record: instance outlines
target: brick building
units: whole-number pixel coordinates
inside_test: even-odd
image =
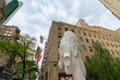
[[[60,70],[58,66],[59,54],[58,56],[59,44],[61,39],[65,31],[70,31],[74,32],[77,36],[79,41],[80,41],[80,49],[82,56],[84,60],[89,56],[93,54],[92,43],[92,42],[96,42],[96,41],[100,42],[103,46],[103,47],[107,48],[110,52],[110,54],[114,57],[118,57],[120,52],[120,29],[119,29],[115,31],[111,30],[98,26],[91,26],[87,24],[84,20],[79,20],[76,25],[68,24],[70,23],[59,22],[53,21],[49,32],[48,42],[46,42],[44,53],[44,55],[42,65],[41,72],[42,70],[41,78],[43,78],[43,80],[65,80],[66,77],[67,79],[68,80],[73,80],[72,76],[70,75],[66,75],[64,72],[64,70]]]

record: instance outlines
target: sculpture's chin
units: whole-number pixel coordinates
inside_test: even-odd
[[[64,60],[65,72],[67,74],[72,74],[71,69],[72,71],[71,66],[71,56],[69,52],[65,52],[64,55]]]
[[[70,66],[71,62],[70,58],[69,57],[65,57],[64,60],[64,65],[66,66]]]
[[[69,75],[70,74],[72,74],[70,66],[69,67],[65,67],[65,73]]]

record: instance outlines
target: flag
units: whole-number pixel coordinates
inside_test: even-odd
[[[41,57],[41,53],[37,59],[37,65],[40,60],[42,56]]]
[[[42,35],[40,37],[40,43],[43,43],[44,39]]]
[[[42,49],[38,46],[36,51],[35,58],[37,63],[40,61],[41,57],[41,55]]]

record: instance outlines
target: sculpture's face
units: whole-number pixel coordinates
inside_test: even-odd
[[[72,50],[70,44],[71,43],[66,42],[61,44],[62,55],[63,59],[63,63],[65,67],[65,71],[67,74],[71,74],[70,70],[71,64],[71,59],[72,61],[71,56],[72,51],[71,53]]]
[[[72,32],[68,31],[66,33],[65,31],[63,38],[61,39],[59,51],[59,58],[60,56],[59,63],[58,64],[61,69],[64,67],[65,69],[65,73],[68,74],[72,74],[75,78],[75,80],[85,80],[85,78],[82,78],[81,77],[82,74],[82,77],[85,77],[86,76],[86,72],[84,66],[83,62],[82,64],[82,59],[80,59],[81,57],[80,58],[79,44],[77,40],[76,34],[75,36]],[[79,67],[76,67],[77,66]]]
[[[71,51],[71,46],[69,42],[63,42],[65,43],[61,43],[61,46],[62,52],[66,52],[70,53]]]

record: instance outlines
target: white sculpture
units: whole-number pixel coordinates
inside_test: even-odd
[[[65,67],[65,73],[68,74],[72,74],[74,79],[77,80],[85,80],[86,74],[86,70],[82,59],[80,51],[80,47],[79,43],[77,39],[77,37],[74,33],[70,31],[66,31],[64,34],[62,39],[61,39],[59,51],[59,62],[58,64],[61,69],[64,67]]]

